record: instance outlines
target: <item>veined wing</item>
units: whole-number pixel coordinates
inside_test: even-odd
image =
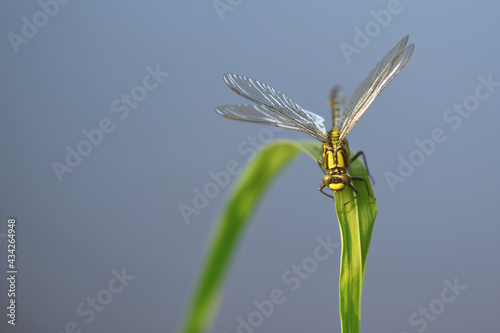
[[[215,112],[229,119],[242,121],[261,124],[270,125],[302,132],[303,132],[303,129],[298,127],[295,123],[291,122],[288,118],[283,117],[265,106],[253,104],[244,104],[240,105],[226,105],[217,107]],[[326,132],[325,119],[320,116],[306,110],[302,110],[307,113],[313,118],[316,125],[322,128],[322,130]]]
[[[280,121],[281,127],[293,129],[308,134],[313,137],[322,142],[328,142],[328,134],[322,121],[324,122],[323,118],[310,112],[307,112],[285,95],[265,84],[240,75],[232,74],[224,74],[223,78],[225,82],[232,90],[253,102],[265,108],[265,112],[269,111],[276,115],[274,119]],[[240,118],[237,120],[245,120]]]
[[[353,128],[375,99],[393,78],[398,74],[408,61],[414,49],[414,45],[412,44],[405,48],[408,38],[408,34],[394,46],[371,71],[367,77],[359,84],[348,100],[345,106],[339,140],[343,140]]]

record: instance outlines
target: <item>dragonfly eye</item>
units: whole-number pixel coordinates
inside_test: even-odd
[[[328,174],[323,177],[323,183],[325,186],[329,186],[331,184],[334,177],[332,175]]]
[[[351,178],[348,174],[344,173],[345,174],[342,174],[338,177],[341,179],[342,183],[346,184],[350,184],[351,182]]]

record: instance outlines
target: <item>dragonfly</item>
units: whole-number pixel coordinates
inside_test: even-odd
[[[268,85],[241,75],[233,74],[223,74],[223,80],[230,89],[254,103],[255,104],[226,105],[217,107],[215,112],[229,119],[260,124],[270,125],[301,132],[307,134],[323,143],[322,158],[318,163],[324,174],[319,191],[329,197],[335,197],[323,191],[326,187],[338,194],[348,187],[354,194],[352,198],[343,204],[342,212],[346,206],[358,197],[358,191],[352,181],[363,181],[367,188],[368,196],[373,197],[369,192],[366,178],[348,175],[349,165],[358,158],[362,157],[368,173],[368,169],[364,152],[360,151],[351,157],[348,143],[346,138],[375,99],[409,61],[414,49],[414,44],[406,45],[410,36],[406,35],[380,60],[367,76],[356,88],[342,108],[340,108],[338,88],[333,89],[329,99],[329,103],[332,109],[333,124],[331,131],[326,130],[324,118],[314,113],[304,109],[288,97]]]

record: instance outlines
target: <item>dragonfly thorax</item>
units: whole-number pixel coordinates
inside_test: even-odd
[[[350,164],[349,151],[347,141],[343,140],[340,145],[335,142],[337,144],[327,143],[323,143],[323,155],[322,153],[323,160],[323,164],[324,168],[328,171],[332,171],[336,168],[341,168],[347,170]]]

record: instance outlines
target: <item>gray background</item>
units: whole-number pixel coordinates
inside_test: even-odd
[[[221,74],[232,71],[265,82],[285,93],[305,108],[329,118],[326,100],[331,85],[341,84],[347,96],[384,54],[406,33],[417,46],[409,64],[378,98],[349,136],[352,150],[364,149],[376,184],[374,189],[379,209],[368,258],[362,305],[361,332],[486,332],[498,329],[499,267],[498,216],[499,182],[497,178],[500,92],[499,87],[454,130],[443,118],[446,110],[474,95],[480,75],[500,82],[499,5],[493,2],[475,3],[401,1],[399,10],[348,63],[340,48],[342,42],[354,45],[355,31],[376,21],[370,12],[386,10],[389,2],[265,1],[234,1],[220,19],[211,1],[73,1],[60,5],[57,13],[15,52],[7,35],[20,34],[25,16],[30,22],[41,8],[37,1],[3,2],[0,6],[0,109],[0,212],[0,267],[5,273],[7,217],[17,217],[18,315],[16,328],[6,324],[7,282],[0,278],[1,332],[61,332],[73,320],[83,332],[174,332],[180,320],[216,217],[229,191],[227,186],[186,223],[179,210],[179,204],[192,205],[194,191],[212,182],[209,173],[224,170],[231,159],[244,166],[249,156],[237,149],[252,137],[263,137],[262,126],[233,122],[214,114],[216,105],[246,102],[223,85]],[[267,299],[273,289],[283,290],[286,300],[254,332],[339,332],[338,281],[340,250],[336,251],[293,291],[282,279],[283,273],[313,254],[319,236],[341,242],[332,202],[317,191],[322,174],[312,159],[301,154],[272,185],[246,233],[231,268],[213,332],[237,332],[237,317],[246,318],[256,309],[252,302]],[[65,164],[66,146],[74,148],[85,138],[81,131],[94,129],[107,117],[115,127],[60,183],[51,165],[55,161]],[[414,141],[428,139],[435,128],[441,128],[447,137],[393,192],[383,174],[397,171],[400,155],[407,159],[417,148]],[[140,86],[149,66],[170,74],[122,120],[110,107],[114,100]],[[135,277],[93,318],[77,314],[76,309],[90,297],[105,296],[114,269]],[[439,309],[441,293],[453,279],[468,287],[452,302]],[[439,314],[421,324],[411,324],[408,317],[431,304]],[[283,130],[273,137],[307,139],[307,135]]]

